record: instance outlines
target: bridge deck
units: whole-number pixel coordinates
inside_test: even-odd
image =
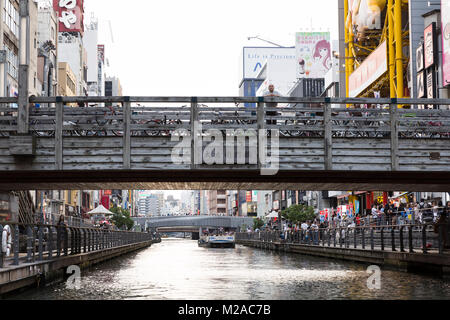
[[[183,98],[141,98],[134,101],[148,101],[159,105],[144,106],[132,105],[127,97],[109,98],[75,97],[71,99],[38,98],[40,102],[57,102],[55,107],[33,109],[29,112],[26,132],[18,132],[18,122],[24,121],[15,108],[0,107],[0,189],[12,188],[9,173],[23,178],[19,173],[24,172],[29,178],[19,182],[24,188],[42,187],[30,181],[48,176],[47,185],[58,188],[58,177],[65,177],[70,184],[65,188],[77,189],[91,182],[93,187],[105,182],[132,183],[141,182],[147,187],[155,187],[176,189],[197,188],[206,182],[208,188],[214,188],[212,181],[227,183],[228,188],[248,187],[254,181],[262,188],[274,189],[277,184],[291,183],[306,184],[317,189],[342,189],[337,181],[323,181],[322,185],[300,179],[306,172],[311,177],[328,176],[341,177],[341,184],[361,189],[365,182],[371,185],[389,183],[392,189],[398,181],[405,187],[406,178],[398,180],[391,178],[385,181],[375,178],[382,172],[409,173],[415,176],[425,173],[445,173],[447,181],[450,167],[450,110],[399,110],[394,102],[385,108],[331,108],[331,99],[264,99],[267,101],[278,101],[281,108],[267,108],[262,99],[250,98],[212,98],[204,100],[219,105],[209,106],[198,103],[203,99]],[[417,184],[430,185],[436,191],[449,188],[432,176]],[[383,103],[378,99],[346,99],[334,103]],[[268,180],[254,180],[267,168],[275,169]],[[90,102],[116,101],[121,103],[109,109]],[[258,107],[250,110],[234,105],[243,102],[258,102]],[[63,102],[77,102],[88,107],[66,107]],[[447,100],[426,100],[430,103],[450,104]],[[278,111],[276,116],[265,115],[267,111]],[[190,107],[172,104],[190,103]],[[266,132],[260,130],[274,130],[268,137]],[[108,172],[109,178],[102,177],[102,172]],[[161,106],[164,101],[171,106]],[[124,180],[127,174],[131,181]],[[286,180],[291,175],[296,178]],[[232,106],[223,105],[232,102]]]

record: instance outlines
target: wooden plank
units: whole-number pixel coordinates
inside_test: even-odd
[[[197,100],[196,99],[192,99],[191,101],[191,105],[190,114],[191,115],[190,122],[191,144],[191,169],[195,169],[200,158],[201,146],[199,149],[199,143],[198,145],[199,138],[197,133],[198,119],[199,113]]]
[[[64,156],[63,158],[64,164],[73,163],[78,163],[82,164],[91,163],[119,163],[117,162],[123,163],[123,157],[121,156],[93,156],[77,157],[69,156],[71,157]]]
[[[331,106],[327,104],[324,107],[324,147],[325,157],[324,161],[325,170],[332,170],[333,166],[332,142],[332,134],[331,111]]]
[[[103,156],[101,155],[108,156],[115,155],[122,156],[123,152],[123,148],[81,148],[73,149],[65,148],[64,151],[64,156],[77,156],[75,157],[84,156]],[[45,154],[48,152],[42,152]]]
[[[30,135],[20,135],[18,136],[10,136],[9,139],[9,151],[11,155],[20,156],[34,156],[36,151],[36,139],[34,136]]]
[[[123,107],[124,109],[123,120],[124,124],[123,141],[123,163],[124,169],[130,169],[131,167],[130,160],[131,156],[131,132],[130,128],[131,124],[131,111],[130,102],[125,102]]]
[[[54,144],[55,142],[55,166],[56,170],[63,170],[63,135],[62,137],[63,129],[64,116],[63,111],[63,103],[59,101],[56,105],[56,122],[55,139]]]

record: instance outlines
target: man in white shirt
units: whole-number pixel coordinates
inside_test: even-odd
[[[281,97],[281,95],[277,90],[276,92],[275,87],[273,84],[269,84],[268,89],[263,94],[264,97]],[[276,103],[266,103],[266,108],[276,108],[278,104]],[[267,111],[266,114],[266,116],[276,116],[279,114],[275,111]],[[266,120],[267,124],[276,124],[276,120]]]

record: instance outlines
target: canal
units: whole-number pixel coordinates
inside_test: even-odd
[[[162,243],[155,244],[151,247],[98,265],[82,272],[80,289],[67,289],[65,283],[54,284],[41,289],[33,289],[9,297],[10,299],[75,300],[88,299],[92,300],[129,299],[220,300],[229,299],[235,300],[264,299],[271,300],[346,299],[450,299],[450,281],[426,276],[386,270],[381,271],[381,290],[371,290],[367,289],[367,280],[370,275],[366,273],[367,265],[315,257],[261,250],[238,245],[235,249],[211,249],[198,247],[196,241],[184,239],[163,239]]]

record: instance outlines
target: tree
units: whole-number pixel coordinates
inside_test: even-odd
[[[131,230],[135,222],[131,219],[129,210],[121,208],[122,207],[114,207],[116,208],[111,208],[110,211],[114,214],[111,219],[111,221],[121,230],[124,226],[127,230]]]
[[[260,228],[264,225],[264,221],[261,220],[263,219],[258,218],[254,218],[254,223],[253,228],[254,230],[258,229],[262,229]]]
[[[282,211],[282,217],[287,220],[291,221],[291,222],[296,224],[300,224],[309,220],[312,220],[316,218],[316,214],[314,212],[314,208],[310,206],[300,204],[298,205],[294,205],[285,210]]]

